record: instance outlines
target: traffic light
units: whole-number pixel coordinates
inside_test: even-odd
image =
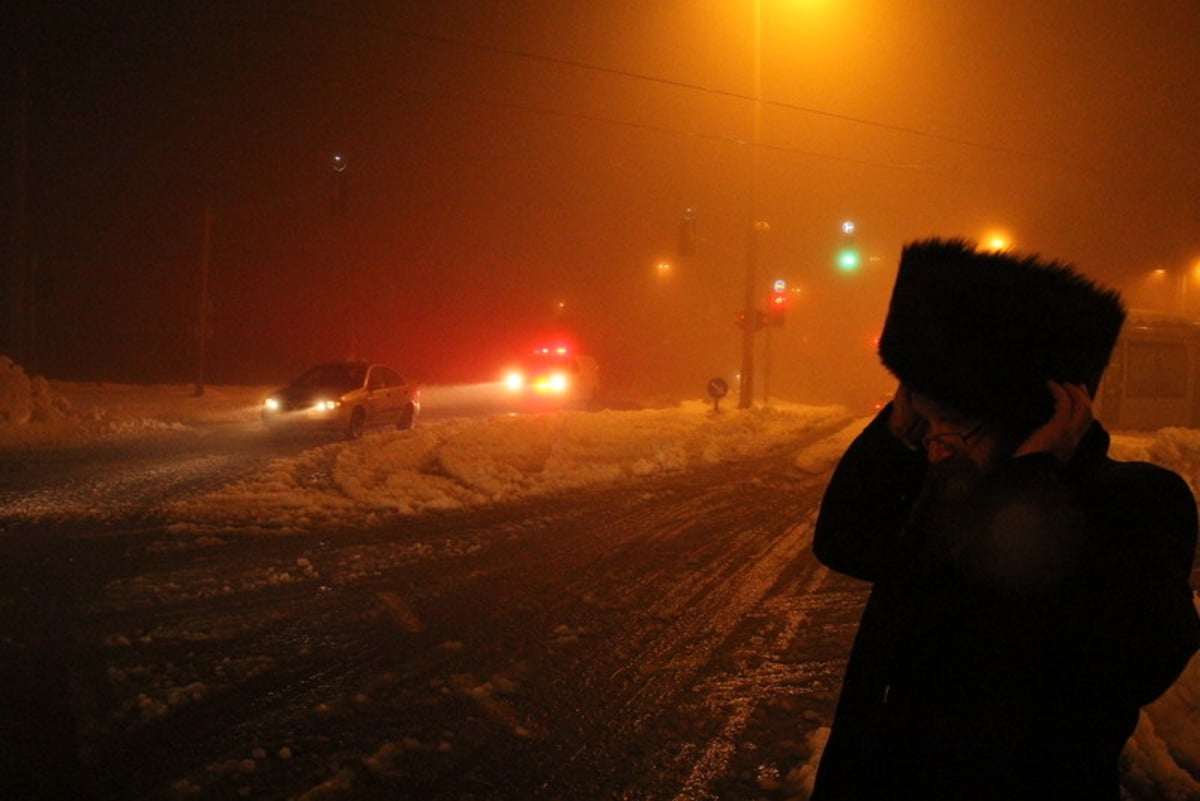
[[[841,238],[836,256],[836,264],[839,270],[846,273],[855,272],[861,265],[861,254],[855,237],[856,227],[854,222],[847,220],[841,224]]]
[[[766,324],[773,327],[782,327],[784,323],[791,304],[791,295],[782,281],[777,281],[774,290],[767,299]]]
[[[839,268],[844,272],[855,272],[860,265],[861,261],[859,253],[855,247],[851,246],[843,246],[838,253],[837,262]]]
[[[696,251],[696,217],[693,209],[689,208],[684,211],[680,223],[678,252],[680,256],[694,256]]]

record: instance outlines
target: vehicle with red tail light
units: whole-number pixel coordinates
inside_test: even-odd
[[[535,349],[506,370],[503,376],[503,383],[510,395],[527,405],[566,406],[593,406],[599,399],[599,369],[597,361],[592,357],[577,353],[567,346],[543,346]]]

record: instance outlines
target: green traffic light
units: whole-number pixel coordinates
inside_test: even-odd
[[[860,265],[860,255],[857,250],[850,248],[846,248],[839,252],[837,262],[839,269],[845,272],[853,272],[857,270]]]

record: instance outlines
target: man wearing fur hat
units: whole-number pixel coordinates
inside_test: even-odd
[[[901,383],[894,399],[853,442],[834,472],[815,528],[814,552],[825,565],[873,584],[851,653],[832,729],[817,777],[812,801],[934,799],[1055,799],[1119,801],[1119,753],[1136,726],[1139,710],[1175,681],[1200,642],[1200,630],[1189,581],[1197,534],[1196,501],[1180,476],[1152,464],[1115,462],[1107,456],[1109,436],[1092,416],[1091,403],[1125,317],[1120,299],[1063,265],[1001,253],[981,253],[962,241],[929,240],[910,244],[903,252],[879,348],[882,361]]]

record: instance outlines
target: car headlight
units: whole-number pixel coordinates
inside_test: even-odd
[[[569,379],[565,374],[559,373],[553,373],[539,378],[535,383],[535,388],[537,392],[545,394],[560,394],[566,391],[569,385]]]
[[[264,400],[264,409],[271,412],[275,412],[279,411],[281,405],[279,399],[271,397]]]
[[[524,387],[525,381],[524,375],[520,372],[515,370],[510,372],[505,376],[504,383],[509,390],[514,392],[519,391]]]
[[[337,409],[341,404],[335,400],[321,400],[316,403],[316,409],[323,411],[332,411]]]

